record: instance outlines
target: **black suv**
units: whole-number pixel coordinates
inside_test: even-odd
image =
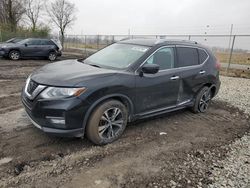
[[[211,99],[216,95],[220,87],[219,74],[219,64],[210,50],[195,42],[181,41],[174,41],[143,39],[135,39],[122,41],[111,45],[101,50],[84,60],[67,60],[46,65],[33,73],[27,80],[26,85],[22,93],[22,101],[31,120],[35,126],[47,133],[63,136],[72,136],[81,137],[85,134],[90,140],[96,144],[107,144],[117,139],[123,132],[128,122],[188,107],[192,109],[195,113],[201,112],[205,112]]]
[[[13,60],[17,60],[21,58],[30,57],[45,57],[52,61],[56,60],[57,56],[61,56],[61,52],[62,48],[59,42],[49,39],[29,38],[27,39],[17,41],[17,39],[12,39],[3,43],[0,44],[0,56],[8,57]]]

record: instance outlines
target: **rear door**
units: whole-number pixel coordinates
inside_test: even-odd
[[[178,104],[180,104],[191,101],[194,97],[197,92],[201,87],[205,82],[206,84],[207,76],[206,71],[204,67],[204,64],[208,57],[207,53],[203,50],[195,47],[189,46],[177,46],[176,48],[178,61],[177,62],[177,68],[179,68],[180,72],[180,90],[179,95],[177,101]],[[199,52],[202,53],[202,58],[201,55],[199,57]]]
[[[166,108],[172,107],[176,105],[179,88],[179,75],[173,70],[175,66],[176,59],[175,58],[175,51],[174,47],[162,47],[154,53],[146,60],[144,64],[158,64],[160,68],[159,72],[155,74],[143,74],[143,76],[136,74],[136,113],[142,115],[146,115],[155,112],[163,110]]]
[[[55,45],[51,40],[47,39],[43,39],[42,41],[41,39],[41,44],[42,44],[41,48],[40,55],[41,56],[47,57],[50,51],[56,49]]]

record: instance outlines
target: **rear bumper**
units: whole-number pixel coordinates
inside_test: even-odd
[[[215,97],[219,91],[221,83],[221,81],[219,79],[216,84],[216,89],[214,95]]]
[[[62,54],[62,52],[61,51],[57,51],[57,56],[61,56]]]

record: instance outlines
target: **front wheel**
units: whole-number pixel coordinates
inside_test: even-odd
[[[9,58],[12,60],[19,60],[20,58],[20,52],[16,50],[13,50],[9,52]]]
[[[51,61],[55,61],[57,57],[57,54],[54,52],[50,52],[48,56],[48,59]]]
[[[207,109],[210,103],[212,96],[211,90],[210,88],[205,86],[205,87],[202,88],[197,95],[195,99],[195,103],[192,109],[193,112],[196,113],[201,113],[199,112],[203,113],[206,112]]]
[[[86,128],[86,134],[89,140],[98,145],[102,145],[110,143],[114,141],[120,137],[124,131],[126,127],[127,123],[127,118],[128,114],[127,109],[122,103],[116,100],[110,100],[103,103],[96,108],[91,115],[88,124]]]

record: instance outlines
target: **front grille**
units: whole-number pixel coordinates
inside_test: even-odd
[[[25,106],[30,110],[31,110],[32,106],[33,105],[31,100],[30,100],[24,95],[22,98],[22,100]]]
[[[39,84],[38,84],[32,80],[30,80],[29,84],[28,82],[27,92],[30,94],[32,94],[36,88],[37,88]]]

